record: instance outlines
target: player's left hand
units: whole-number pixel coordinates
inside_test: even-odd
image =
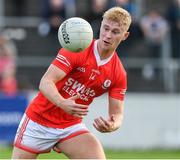
[[[115,122],[114,115],[113,115],[107,120],[106,120],[102,117],[101,116],[98,118],[94,119],[94,121],[93,125],[96,129],[97,130],[100,132],[104,133],[109,132],[111,132],[117,129],[117,127],[115,127]]]

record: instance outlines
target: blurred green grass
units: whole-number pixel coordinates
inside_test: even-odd
[[[106,149],[105,152],[107,159],[180,159],[180,149],[178,150],[158,150],[160,149],[154,150],[116,150]],[[55,152],[50,152],[52,153],[42,154],[37,158],[40,159],[67,159],[67,157],[63,154],[59,154]],[[11,157],[12,147],[1,147],[0,150],[0,159],[10,159]]]

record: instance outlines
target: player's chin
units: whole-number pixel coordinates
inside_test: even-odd
[[[105,49],[110,49],[111,48],[110,44],[104,43],[103,43],[102,47]]]

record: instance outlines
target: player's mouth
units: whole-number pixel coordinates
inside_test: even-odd
[[[103,40],[103,41],[105,44],[106,45],[110,45],[111,43],[107,41]]]

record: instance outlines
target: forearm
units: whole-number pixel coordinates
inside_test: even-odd
[[[122,124],[124,116],[124,101],[122,101],[111,98],[109,100],[109,117],[113,117],[113,126],[114,130],[118,129]]]
[[[69,98],[65,99],[62,97],[60,93],[59,93],[54,81],[46,78],[42,78],[40,84],[39,88],[43,95],[50,101],[54,104],[62,109],[67,113],[76,117],[81,118],[82,118],[87,115],[88,110],[88,106],[87,105],[79,104],[75,103],[75,100],[79,98],[79,96],[78,94]]]
[[[55,83],[54,83],[50,80],[46,79],[42,79],[40,82],[39,89],[44,96],[50,101],[54,104],[58,106],[59,106],[59,105],[64,99],[60,94],[58,91],[56,86]]]

